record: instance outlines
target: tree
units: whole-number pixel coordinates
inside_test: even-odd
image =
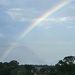
[[[63,61],[64,62],[66,62],[68,64],[74,64],[75,58],[75,56],[68,56],[64,58]]]
[[[9,65],[14,66],[18,66],[19,64],[19,62],[15,60],[13,60],[9,62]]]
[[[74,60],[75,62],[75,56],[66,56],[68,57],[64,57],[64,59],[59,61],[55,66],[56,66],[57,73],[59,74],[60,72],[60,75],[62,74],[63,75],[74,75],[75,74],[74,70],[75,72],[75,65]]]
[[[0,69],[4,68],[3,67],[3,63],[1,61],[0,63]]]
[[[31,65],[25,65],[25,69],[30,71],[33,70],[34,67]]]
[[[45,68],[41,68],[40,71],[42,74],[45,74],[46,70]]]
[[[74,63],[75,59],[75,56],[67,56],[66,58],[65,56],[63,60],[58,60],[60,61],[56,64],[59,65],[61,66],[62,65],[68,64],[66,65],[74,64],[75,62]]]

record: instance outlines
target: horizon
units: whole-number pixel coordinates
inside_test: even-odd
[[[24,63],[41,64],[54,64],[58,62],[58,60],[63,59],[63,57],[68,56],[75,55],[74,52],[75,54],[75,1],[73,0],[72,1],[70,0],[62,1],[64,0],[52,0],[54,1],[49,0],[45,1],[41,0],[36,1],[34,0],[21,0],[23,1],[18,0],[14,1],[16,0],[11,1],[9,0],[0,0],[0,35],[0,61],[5,62],[11,61],[12,60],[16,60],[20,62],[20,63]],[[49,16],[46,14],[48,9],[49,11],[55,7],[60,5],[61,2],[62,6],[60,10],[56,10],[56,12]],[[27,30],[27,34],[25,37],[25,31],[29,28],[30,28],[28,32]],[[66,6],[63,6],[62,2],[64,2],[64,5]],[[31,25],[31,29],[30,27]]]

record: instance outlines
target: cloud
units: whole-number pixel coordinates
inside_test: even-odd
[[[57,23],[70,22],[74,21],[75,19],[74,17],[53,17],[51,18],[47,18],[43,21],[45,22],[56,23]],[[22,17],[21,20],[21,21],[25,22],[23,21],[33,21],[37,20],[36,16],[35,18],[26,18]]]
[[[13,9],[9,9],[9,10],[5,12],[14,20],[16,20],[16,17],[18,20],[18,18],[24,14],[22,14],[23,10],[24,9],[18,8],[11,8]]]
[[[71,21],[73,19],[69,17],[55,17],[53,18],[48,18],[43,21],[46,22],[52,22],[50,23],[54,22],[56,23],[60,22],[64,22]],[[29,21],[33,21],[38,19],[36,18],[32,18],[34,19],[30,18],[22,18],[22,21],[26,20]],[[40,19],[39,18],[39,20],[40,20]]]
[[[9,9],[9,11],[22,11],[24,9],[18,8],[11,8],[13,9]]]
[[[49,21],[52,22],[58,22],[56,23],[60,22],[58,23],[65,22],[73,21],[73,18],[71,17],[53,17],[55,18],[50,18]]]
[[[36,17],[39,12],[33,8],[26,9],[20,8],[12,8],[6,11],[6,12],[15,22],[16,20],[22,22],[31,21],[32,19],[32,18]]]
[[[51,17],[53,18],[48,18],[43,21],[43,22],[38,25],[38,27],[42,27],[40,28],[46,29],[53,28],[54,25],[60,25],[66,23],[74,22],[75,18],[73,17]]]
[[[34,18],[28,18],[22,17],[20,20],[20,22],[31,22],[35,20]]]

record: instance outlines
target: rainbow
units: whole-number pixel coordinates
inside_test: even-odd
[[[32,30],[37,26],[48,17],[52,15],[56,12],[64,7],[72,1],[73,0],[62,0],[62,2],[57,5],[56,5],[52,8],[47,11],[41,16],[39,17],[33,22],[32,23],[29,27],[22,32],[17,39],[13,44],[14,45],[12,45],[7,49],[6,50],[2,55],[0,59],[0,61],[4,61],[4,60],[11,51],[16,47],[19,42],[20,40],[21,42],[21,38],[22,39]]]

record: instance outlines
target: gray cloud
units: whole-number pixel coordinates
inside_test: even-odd
[[[31,21],[29,19],[36,17],[38,17],[36,16],[40,13],[38,11],[33,8],[26,9],[18,8],[12,8],[7,11],[6,12],[13,20],[17,20],[21,22],[28,21],[28,20]]]
[[[55,26],[62,25],[60,24],[64,25],[66,23],[73,23],[75,20],[75,18],[74,17],[70,17],[66,16],[67,17],[54,17],[45,19],[42,23],[37,26],[44,29],[49,29],[54,27]]]

